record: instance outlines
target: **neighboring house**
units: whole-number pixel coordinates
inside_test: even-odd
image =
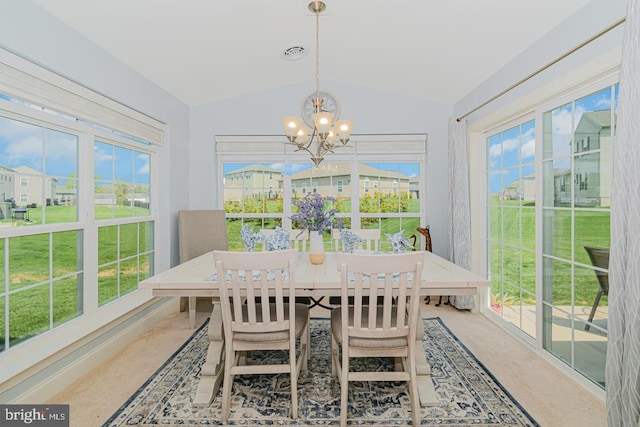
[[[612,167],[611,110],[584,112],[576,128],[573,141],[574,165],[574,174],[572,179],[570,169],[555,170],[555,201],[564,204],[570,203],[571,187],[573,183],[575,206],[610,207],[611,201],[611,187]]]
[[[530,174],[506,186],[501,193],[501,198],[504,200],[513,200],[530,201],[535,200],[535,174]]]
[[[57,205],[77,205],[77,189],[75,186],[71,187],[66,184],[62,184],[58,183],[56,186],[56,190],[55,197],[51,202],[52,204]]]
[[[301,197],[310,192],[316,192],[326,195],[330,194],[340,198],[352,198],[351,171],[349,163],[339,163],[334,165],[329,169],[320,169],[310,168],[294,174],[291,177],[292,193],[293,197]],[[372,167],[365,164],[359,164],[359,180],[358,187],[360,197],[367,196],[372,196],[377,192],[385,194],[410,191],[410,177],[398,172],[384,170]]]
[[[0,165],[0,202],[3,202],[7,200],[14,199],[14,182],[15,171],[12,169],[2,165]]]
[[[252,198],[260,200],[265,198],[268,199],[274,199],[282,196],[282,171],[259,164],[254,164],[233,171],[224,175],[224,196],[225,200],[240,200],[244,197]]]
[[[38,205],[45,203],[47,199],[52,200],[56,198],[55,192],[57,181],[55,178],[47,177],[40,172],[26,166],[19,166],[15,168],[14,185],[15,202],[17,206]]]

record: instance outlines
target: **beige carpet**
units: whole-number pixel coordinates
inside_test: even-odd
[[[422,307],[424,317],[440,317],[446,325],[477,357],[515,398],[542,426],[561,427],[565,426],[598,427],[606,426],[605,403],[589,393],[522,344],[481,315],[454,309],[449,306],[434,307],[433,303]],[[179,313],[166,318],[126,347],[107,362],[59,393],[49,403],[59,403],[70,404],[71,427],[90,427],[102,425],[164,362],[193,332],[188,326],[187,313]],[[203,322],[209,315],[209,305],[199,302],[197,324]],[[321,309],[313,315],[327,317],[327,313]]]

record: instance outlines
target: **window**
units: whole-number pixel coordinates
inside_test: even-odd
[[[138,282],[153,274],[154,238],[154,222],[150,215],[150,172],[153,149],[133,139],[121,137],[55,114],[45,121],[39,113],[13,102],[1,101],[0,106],[0,155],[4,166],[20,176],[15,185],[9,180],[0,183],[0,191],[8,199],[18,198],[17,203],[23,211],[20,216],[0,219],[0,223],[12,221],[18,225],[9,237],[0,238],[0,352],[9,352],[19,343],[38,339],[40,335],[54,330],[130,293],[137,288]],[[82,150],[80,141],[96,141]],[[97,235],[97,243],[85,241],[91,235]],[[81,223],[77,220],[81,216],[89,219]],[[97,295],[96,299],[87,299],[87,295]],[[89,248],[97,249],[97,254],[89,252]],[[84,203],[85,213],[79,210]],[[110,222],[99,226],[100,221]],[[95,180],[95,188],[89,184]],[[97,279],[88,282],[87,277]]]
[[[603,286],[599,278],[609,272],[597,259],[597,254],[608,253],[610,245],[610,219],[612,160],[612,147],[615,142],[617,95],[616,76],[611,76],[538,107],[529,116],[507,124],[486,133],[487,233],[487,268],[491,284],[487,316],[499,316],[517,336],[533,342],[600,388],[605,389],[604,379],[608,324],[608,300],[606,294],[596,301],[597,295]]]
[[[542,139],[543,235],[542,259],[543,265],[542,290],[543,302],[543,347],[603,389],[607,339],[608,301],[606,295],[595,305],[596,294],[599,288],[598,274],[607,273],[606,269],[592,264],[588,251],[590,247],[602,248],[607,251],[610,246],[610,213],[612,168],[611,157],[614,140],[617,97],[617,85],[611,85],[595,92],[576,97],[564,104],[550,107],[542,113],[543,127],[548,130]]]
[[[229,241],[229,247],[233,250],[243,250],[243,244],[240,238],[240,229],[245,225],[257,231],[261,229],[271,229],[280,226],[290,229],[296,228],[289,218],[296,209],[293,201],[304,196],[307,187],[324,196],[332,196],[337,199],[334,206],[339,212],[337,216],[345,227],[354,229],[377,228],[384,234],[392,234],[402,231],[407,238],[421,225],[424,214],[420,194],[421,163],[411,162],[380,162],[366,163],[353,161],[351,162],[337,162],[317,168],[312,163],[281,163],[263,164],[232,162],[224,162],[221,168],[227,176],[242,168],[266,169],[277,168],[272,177],[275,182],[270,184],[286,189],[291,188],[291,192],[285,191],[274,197],[264,197],[264,191],[270,183],[266,180],[259,183],[249,192],[241,192],[227,180],[223,186],[224,208],[226,213]],[[374,193],[365,194],[363,187],[354,195],[344,183],[354,180],[361,183],[357,170],[369,176],[375,176],[378,181],[387,183],[386,187]],[[393,250],[389,242],[383,237],[380,242],[382,250]],[[325,239],[326,248],[331,248],[330,233],[326,232]],[[303,188],[303,194],[296,194],[295,188]],[[282,199],[282,194],[291,194],[291,198]]]
[[[536,333],[536,269],[535,246],[535,122],[530,120],[516,125],[508,125],[489,134],[487,141],[487,179],[489,191],[488,198],[488,270],[491,283],[490,294],[490,309],[503,319],[535,339]]]
[[[140,216],[145,216],[149,214],[150,197],[149,184],[150,154],[104,142],[94,141],[94,173],[95,177],[94,200],[94,213],[96,219],[117,218]]]

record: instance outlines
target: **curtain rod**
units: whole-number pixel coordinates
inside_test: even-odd
[[[491,98],[456,119],[457,123],[458,122],[492,102],[513,89],[547,69],[575,52],[625,22],[626,17],[623,17],[586,40],[558,57],[542,67],[536,70],[522,79],[503,90]]]

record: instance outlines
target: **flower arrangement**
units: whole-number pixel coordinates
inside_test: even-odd
[[[293,204],[299,209],[299,212],[294,214],[290,217],[291,220],[297,222],[300,227],[310,231],[317,231],[319,235],[326,229],[339,224],[334,224],[334,215],[339,211],[336,209],[329,209],[331,203],[336,203],[336,198],[329,196],[324,197],[317,193],[307,193],[301,200],[293,200]]]

